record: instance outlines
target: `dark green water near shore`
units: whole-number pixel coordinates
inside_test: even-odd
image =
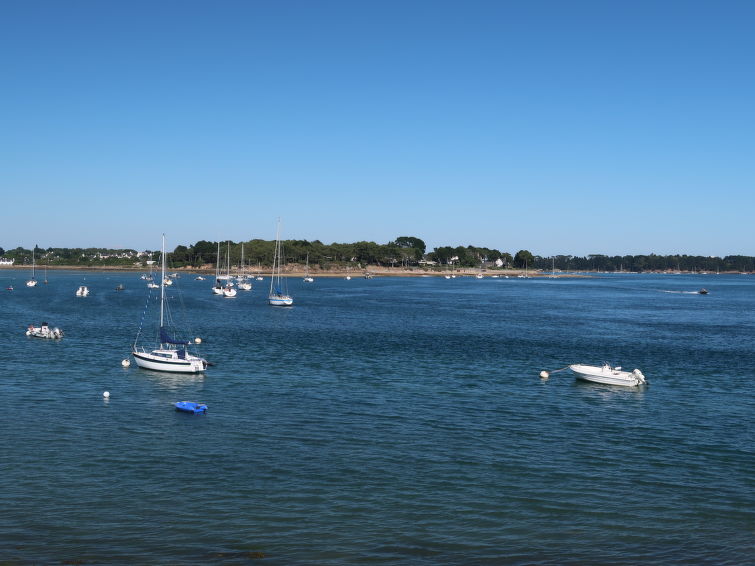
[[[231,300],[210,295],[210,284],[182,275],[173,311],[186,311],[194,335],[204,337],[200,352],[216,364],[205,375],[179,376],[122,367],[144,311],[146,284],[133,273],[49,272],[50,284],[26,289],[24,271],[2,271],[0,297],[0,387],[3,397],[0,473],[0,551],[6,563],[165,564],[192,562],[207,564],[744,564],[755,558],[755,394],[755,277],[629,275],[582,279],[320,279],[309,285],[291,279],[294,308],[276,308],[266,305],[267,281]],[[650,386],[634,390],[576,382],[568,371],[540,380],[538,372],[579,362],[597,364],[605,360],[644,371]],[[25,326],[44,320],[67,333],[60,343],[26,338]],[[185,399],[206,401],[210,412],[201,417],[174,412],[172,402]],[[74,297],[77,285],[88,284],[91,297]],[[710,295],[692,294],[705,286]]]

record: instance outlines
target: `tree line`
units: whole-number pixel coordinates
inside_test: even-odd
[[[318,240],[286,240],[282,242],[286,262],[302,264],[308,261],[311,266],[325,269],[349,266],[364,268],[368,266],[421,267],[428,269],[470,268],[483,267],[487,269],[523,268],[568,271],[640,272],[647,271],[755,271],[755,257],[739,255],[721,257],[684,255],[633,255],[613,256],[594,254],[583,256],[562,255],[550,256],[533,255],[529,250],[519,250],[515,254],[485,247],[469,246],[440,246],[428,252],[424,240],[411,236],[401,236],[383,245],[367,241],[325,244]],[[214,266],[218,259],[218,243],[220,248],[219,265],[240,266],[243,245],[244,263],[250,266],[268,267],[272,264],[275,244],[272,240],[253,239],[242,242],[220,242],[201,240],[189,246],[177,245],[169,257],[172,268]],[[35,245],[34,254],[39,265],[64,266],[117,266],[130,267],[144,263],[150,259],[158,259],[159,251],[124,249],[90,248],[40,248]],[[32,250],[21,247],[9,250],[0,247],[0,257],[15,259],[16,265],[27,265],[32,263]]]

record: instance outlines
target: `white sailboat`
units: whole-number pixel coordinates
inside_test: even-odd
[[[242,241],[241,248],[241,252],[240,273],[237,278],[238,282],[237,287],[241,290],[248,291],[252,291],[252,284],[249,280],[247,276],[245,267],[244,262],[244,245]]]
[[[138,366],[142,368],[158,371],[185,373],[197,373],[206,370],[208,363],[205,359],[189,352],[188,347],[193,342],[179,339],[170,335],[166,323],[170,322],[170,314],[165,298],[165,286],[164,282],[160,287],[160,311],[158,331],[158,345],[156,349],[148,350],[138,345],[141,332],[141,325],[132,349],[132,354]],[[166,277],[165,272],[166,257],[165,252],[165,238],[163,234],[162,243],[162,276],[160,280],[164,281]]]
[[[286,282],[285,278],[281,278],[281,273],[283,258],[282,246],[280,240],[280,219],[278,219],[275,248],[273,260],[270,289],[268,299],[269,304],[273,306],[291,306],[293,303],[293,298],[287,292],[285,288]]]
[[[159,288],[158,284],[154,282],[153,269],[154,260],[151,259],[146,262],[149,266],[149,275],[143,276],[144,279],[148,281],[147,286],[148,288],[155,289]]]
[[[223,289],[224,287],[222,279],[221,281],[220,268],[220,242],[218,242],[217,247],[216,264],[215,283],[212,289],[213,293],[217,295],[223,295]]]
[[[225,278],[225,285],[222,290],[223,298],[234,298],[237,294],[237,290],[234,288],[232,278],[230,274],[230,240],[227,243],[227,249],[226,260],[227,266]]]
[[[32,275],[31,279],[26,281],[26,286],[29,287],[33,287],[37,286],[38,282],[36,281],[35,274],[35,252],[36,244],[34,249],[33,247],[32,254]]]
[[[314,282],[314,278],[310,276],[309,271],[309,266],[308,255],[307,253],[306,259],[305,276],[302,280],[306,283],[310,283]]]
[[[80,285],[82,286],[79,286],[76,292],[76,296],[79,297],[87,297],[89,294],[89,290],[87,286],[84,285]]]

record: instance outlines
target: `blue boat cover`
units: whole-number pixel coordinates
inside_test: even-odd
[[[203,403],[194,402],[188,401],[180,401],[175,403],[176,410],[184,412],[188,412],[196,414],[199,413],[205,413],[207,410],[207,405]]]
[[[160,342],[164,344],[185,345],[191,344],[190,342],[178,340],[169,336],[166,331],[165,327],[160,327]]]

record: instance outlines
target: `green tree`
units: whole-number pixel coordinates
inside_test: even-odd
[[[404,248],[410,248],[419,249],[424,254],[426,250],[426,245],[424,241],[418,238],[414,237],[405,236],[397,237],[394,243],[398,246]]]
[[[526,266],[533,266],[534,257],[532,253],[527,250],[520,250],[515,254],[514,259],[514,263],[516,267],[523,268]]]

